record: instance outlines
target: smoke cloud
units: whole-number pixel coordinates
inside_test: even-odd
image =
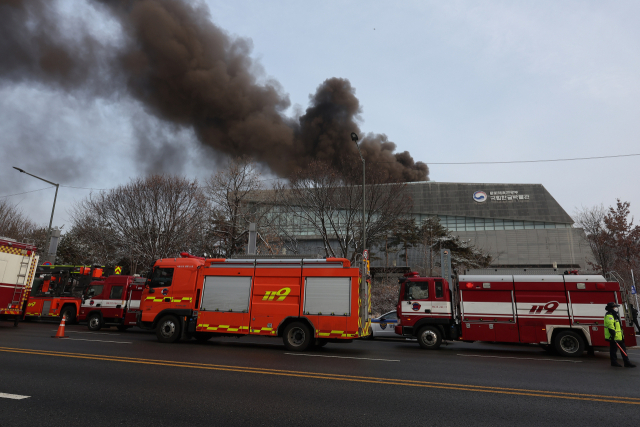
[[[251,58],[251,41],[231,37],[213,23],[206,6],[179,0],[107,0],[90,2],[99,10],[114,18],[120,25],[123,38],[118,44],[99,41],[81,20],[70,25],[48,0],[0,0],[0,83],[29,81],[95,96],[109,97],[125,91],[142,103],[148,113],[172,125],[192,129],[201,143],[229,156],[249,156],[266,165],[277,175],[286,176],[304,167],[312,160],[321,160],[338,167],[348,158],[358,159],[357,149],[349,136],[352,131],[360,134],[363,156],[390,180],[416,181],[428,179],[428,166],[421,162],[415,162],[408,152],[397,153],[395,144],[384,135],[375,134],[362,135],[357,123],[361,108],[354,89],[347,79],[330,78],[318,86],[305,113],[293,118],[284,115],[290,104],[288,96],[276,81],[260,82],[259,66]],[[165,151],[168,157],[180,162],[179,149],[169,144],[149,145],[149,136],[138,131],[140,161],[162,158],[162,152],[152,156],[143,154],[152,146]]]

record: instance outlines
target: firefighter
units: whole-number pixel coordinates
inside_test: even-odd
[[[636,327],[638,331],[638,334],[640,334],[640,326],[638,323],[638,310],[633,306],[631,306],[632,316],[632,322]]]
[[[619,348],[623,359],[625,367],[635,367],[637,366],[631,363],[626,353],[626,347],[624,343],[620,319],[618,313],[619,309],[619,305],[613,302],[611,302],[606,305],[606,313],[604,319],[605,335],[605,339],[610,342],[610,354],[611,366],[616,367],[622,367],[617,361],[617,351]]]

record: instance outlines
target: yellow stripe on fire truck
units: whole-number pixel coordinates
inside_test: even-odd
[[[190,297],[176,298],[165,297],[159,298],[152,297],[148,297],[144,300],[146,301],[159,302],[191,302],[192,298]]]
[[[262,327],[264,328],[257,329],[253,329],[249,332],[256,333],[268,332],[272,334],[276,334],[277,330],[276,332],[273,328],[266,327]]]
[[[196,328],[202,328],[207,330],[208,331],[218,331],[218,330],[230,332],[235,332],[240,331],[247,330],[250,328],[247,326],[240,326],[220,325],[214,326],[207,324],[200,324],[196,326],[198,327]]]

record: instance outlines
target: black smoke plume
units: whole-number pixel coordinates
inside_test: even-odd
[[[325,161],[337,167],[347,158],[358,158],[357,149],[349,137],[351,132],[357,132],[362,138],[361,148],[366,160],[391,180],[415,181],[428,179],[428,166],[421,162],[415,162],[408,152],[396,153],[396,145],[384,135],[362,134],[356,122],[361,109],[355,91],[347,79],[331,78],[324,81],[310,98],[310,106],[301,117],[291,118],[283,114],[290,106],[290,100],[276,81],[259,82],[254,70],[259,68],[250,57],[251,41],[232,38],[212,22],[207,8],[202,4],[178,0],[104,0],[91,3],[116,19],[125,38],[118,44],[99,42],[82,22],[76,24],[72,35],[64,31],[64,18],[57,13],[50,0],[0,0],[0,82],[31,81],[69,91],[85,91],[93,96],[110,96],[125,90],[142,103],[149,113],[174,125],[193,128],[200,142],[222,153],[233,156],[250,156],[265,164],[277,175],[286,176],[305,166],[313,159]]]

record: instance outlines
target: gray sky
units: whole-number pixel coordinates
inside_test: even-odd
[[[387,135],[401,151],[408,150],[415,160],[429,164],[431,180],[445,182],[542,183],[570,214],[580,205],[614,204],[617,197],[631,202],[634,215],[640,217],[640,192],[637,188],[639,157],[573,162],[477,166],[434,165],[430,162],[498,161],[565,158],[639,153],[640,31],[640,2],[623,2],[510,2],[342,1],[338,2],[250,1],[227,2],[207,1],[213,22],[233,36],[252,40],[252,55],[263,69],[262,81],[275,78],[293,103],[287,113],[292,116],[308,107],[309,97],[327,77],[348,78],[362,106],[360,129]],[[0,84],[0,196],[44,188],[47,184],[16,172],[11,165],[71,187],[109,188],[151,171],[179,173],[198,180],[215,171],[216,163],[197,142],[192,129],[171,126],[146,113],[140,103],[121,90],[107,96],[87,97],[27,81]],[[60,7],[72,23],[79,15],[97,38],[117,44],[120,36],[118,24],[86,2],[60,1]],[[10,197],[35,221],[48,224],[54,189]],[[91,191],[64,187],[59,192],[54,225],[70,227],[68,211],[73,202],[89,195]],[[154,159],[153,168],[135,159],[141,147],[152,158],[156,147],[172,147],[165,159]]]

